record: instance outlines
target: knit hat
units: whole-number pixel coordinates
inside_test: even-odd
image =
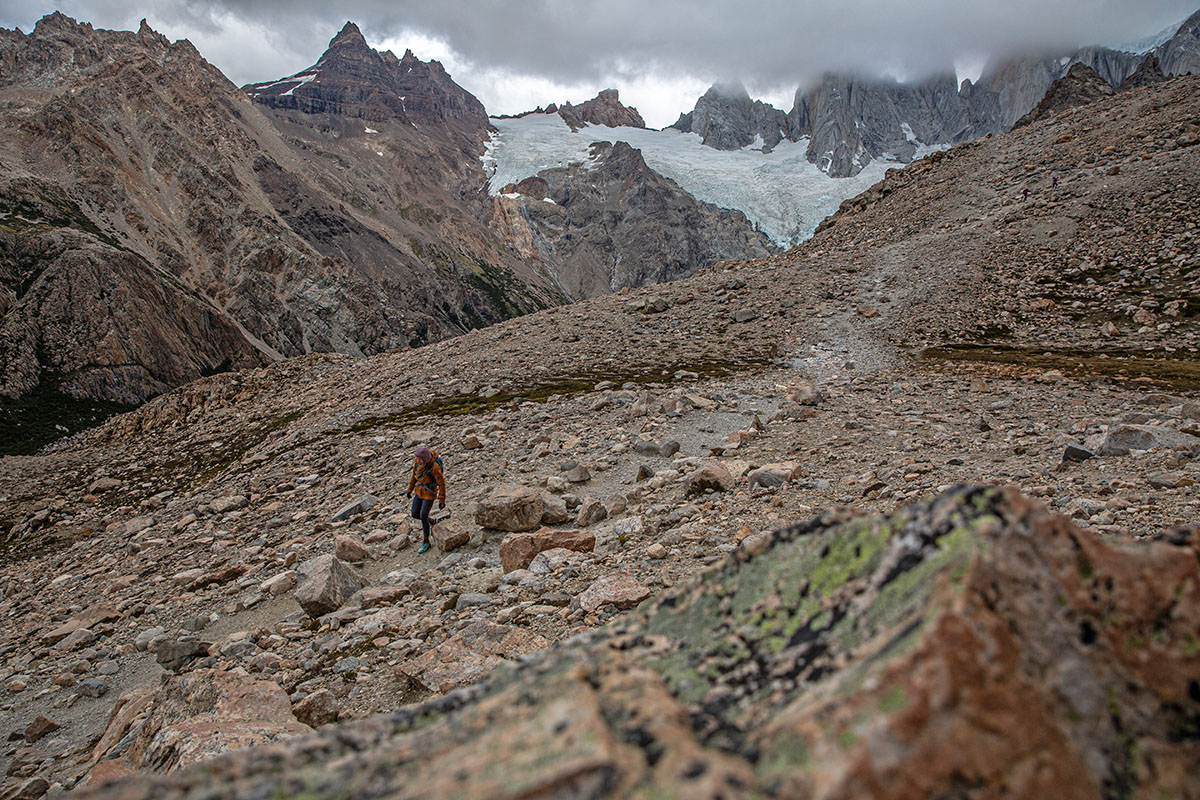
[[[424,462],[429,462],[433,460],[432,452],[428,446],[424,445],[420,445],[415,452],[415,457]]]

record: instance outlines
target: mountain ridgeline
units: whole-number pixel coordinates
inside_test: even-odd
[[[238,89],[184,40],[173,43],[143,24],[137,33],[98,30],[57,13],[40,20],[33,32],[0,30],[0,198],[0,329],[0,394],[18,404],[31,394],[135,404],[204,375],[321,351],[360,356],[429,343],[572,299],[560,278],[559,248],[542,247],[531,261],[489,194],[481,157],[492,129],[482,103],[452,80],[440,63],[371,49],[357,27],[348,22],[313,66],[294,75]],[[660,268],[640,267],[585,280],[590,291],[690,274],[719,258],[764,255],[770,247],[743,217],[702,205],[643,166],[629,172],[623,191],[651,203],[669,195],[687,245]],[[613,230],[585,235],[588,252],[605,264],[639,264],[639,253],[664,253],[675,240],[667,228],[655,232],[653,214],[630,226],[623,201],[605,211]],[[562,107],[567,121],[645,125],[611,90],[586,104]],[[5,406],[6,437],[31,447],[44,441],[16,407]],[[50,439],[64,431],[54,419]]]
[[[796,91],[792,109],[787,112],[751,98],[741,83],[714,84],[671,128],[700,135],[704,143],[720,150],[734,150],[752,146],[772,148],[784,140],[797,141],[808,137],[807,158],[832,177],[856,176],[872,159],[891,157],[908,163],[921,145],[953,145],[988,134],[1005,132],[1037,105],[1057,80],[1065,76],[1072,64],[1084,64],[1114,87],[1131,78],[1151,58],[1165,76],[1200,72],[1200,11],[1184,22],[1169,40],[1145,54],[1089,46],[1072,54],[1020,58],[993,64],[975,83],[965,79],[960,85],[953,73],[939,74],[917,82],[902,82],[827,73],[816,85]]]

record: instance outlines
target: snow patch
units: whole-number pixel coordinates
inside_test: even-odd
[[[668,129],[661,131],[623,127],[616,128],[588,125],[575,134],[558,115],[535,114],[520,118],[490,120],[496,131],[487,143],[482,160],[492,194],[542,170],[574,163],[595,164],[589,145],[596,141],[625,142],[639,150],[650,167],[671,179],[701,201],[741,211],[779,246],[790,247],[810,237],[819,223],[837,210],[842,201],[858,194],[882,179],[887,170],[898,165],[897,160],[866,159],[866,154],[856,154],[866,166],[853,178],[830,178],[826,173],[833,153],[824,158],[824,171],[807,160],[808,137],[796,142],[783,140],[769,154],[750,148],[734,151],[720,151],[702,144],[699,134]],[[917,157],[945,147],[919,145]]]
[[[279,96],[292,96],[295,90],[296,89],[312,81],[317,77],[317,73],[309,73],[295,76],[292,80],[298,80],[298,83]]]
[[[364,133],[369,135],[378,133],[378,131],[369,127],[365,127],[364,132]]]
[[[900,127],[907,141],[912,144],[916,145],[920,145],[920,143],[908,122],[903,122]]]

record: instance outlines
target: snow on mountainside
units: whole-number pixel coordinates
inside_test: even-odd
[[[490,178],[489,189],[494,196],[504,187],[545,170],[588,161],[591,143],[624,141],[641,151],[648,166],[676,182],[701,201],[741,211],[777,244],[788,248],[810,237],[821,220],[835,212],[842,201],[858,194],[881,179],[898,161],[875,160],[853,178],[830,178],[806,159],[807,139],[796,142],[783,141],[769,154],[752,147],[728,152],[704,146],[699,135],[668,129],[663,131],[625,127],[615,128],[589,125],[574,133],[557,114],[533,114],[518,118],[489,120],[498,131],[492,134],[483,161]],[[920,157],[933,149],[924,149],[915,156]]]

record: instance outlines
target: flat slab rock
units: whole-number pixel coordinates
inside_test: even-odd
[[[549,528],[543,528],[535,532],[510,534],[502,540],[499,549],[502,567],[504,573],[527,568],[539,553],[556,548],[561,548],[581,552],[590,552],[594,550],[596,538],[594,533],[580,530],[564,530]]]

